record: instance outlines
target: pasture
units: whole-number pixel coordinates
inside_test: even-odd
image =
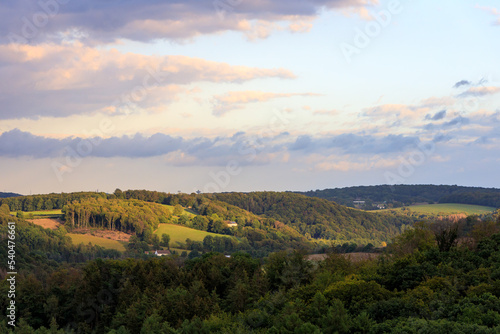
[[[493,207],[482,206],[474,205],[463,204],[449,203],[444,203],[442,204],[438,204],[418,205],[408,206],[407,208],[417,213],[432,215],[446,215],[459,214],[474,215],[487,214],[497,210]]]
[[[170,235],[170,244],[174,246],[176,242],[184,243],[187,238],[188,238],[194,241],[203,241],[204,238],[209,235],[214,236],[224,236],[224,235],[212,233],[204,231],[194,229],[179,225],[169,224],[160,224],[158,228],[155,232],[160,238],[162,234],[166,234]],[[230,237],[229,235],[225,237]]]
[[[114,249],[120,251],[126,251],[124,244],[118,241],[100,237],[98,237],[86,234],[81,234],[69,233],[67,234],[72,240],[73,244],[87,244],[89,243],[100,246],[107,249]]]
[[[60,209],[52,210],[32,211],[28,211],[30,212],[23,211],[24,218],[28,218],[28,216],[33,215],[33,218],[37,219],[38,218],[59,218],[62,216],[62,212]],[[15,216],[18,212],[10,212],[12,213],[10,214]]]

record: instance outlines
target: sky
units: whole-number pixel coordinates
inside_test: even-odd
[[[8,0],[0,2],[0,191],[25,194],[124,189],[144,189],[171,192],[200,192],[305,190],[380,184],[455,184],[468,186],[499,187],[500,143],[500,12],[497,1],[327,0],[230,0],[144,1]]]

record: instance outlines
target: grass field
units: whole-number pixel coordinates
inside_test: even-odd
[[[184,208],[183,209],[183,214],[185,214],[190,217],[192,217],[196,216],[196,211],[195,213],[192,209]],[[164,206],[168,208],[172,214],[174,210],[174,206],[170,205],[162,204]]]
[[[187,238],[188,238],[194,241],[202,241],[207,235],[216,236],[224,236],[222,235],[194,229],[183,226],[171,224],[160,224],[158,228],[155,232],[161,239],[161,235],[165,233],[166,234],[170,235],[170,244],[174,246],[177,241],[184,243]]]
[[[62,213],[60,209],[59,209],[54,210],[33,211],[25,212],[23,210],[24,217],[29,217],[27,216],[31,214],[36,218],[56,218],[61,217]],[[15,216],[17,212],[10,212],[12,213],[10,214]]]
[[[97,237],[85,234],[79,234],[70,233],[66,234],[72,239],[73,244],[79,244],[81,243],[86,244],[91,243],[95,245],[98,245],[104,248],[110,249],[114,249],[120,251],[125,251],[124,245],[120,242],[115,240],[111,240],[106,238]]]
[[[437,204],[421,205],[409,206],[408,208],[413,211],[418,213],[436,215],[445,215],[458,214],[463,213],[469,215],[478,214],[486,214],[492,212],[496,210],[494,207],[490,207],[474,205],[458,204],[448,203],[443,204]]]

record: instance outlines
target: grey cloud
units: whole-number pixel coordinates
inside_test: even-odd
[[[426,115],[425,119],[428,120],[434,120],[434,121],[443,119],[446,115],[446,110],[442,110],[431,116],[430,114]]]
[[[299,137],[298,137],[296,141],[290,146],[290,150],[300,150],[308,148],[311,145],[312,141],[311,137],[307,135],[303,135]]]
[[[230,30],[241,30],[239,20],[261,20],[275,22],[285,19],[289,16],[312,18],[318,14],[323,8],[332,9],[364,6],[375,3],[375,1],[357,0],[302,0],[280,1],[276,0],[254,1],[244,1],[240,3],[222,2],[226,6],[219,6],[212,0],[188,0],[184,1],[172,0],[165,1],[155,0],[134,1],[130,0],[122,1],[115,0],[103,1],[96,0],[80,1],[42,0],[38,2],[27,0],[5,1],[0,3],[0,13],[2,13],[0,21],[0,42],[5,43],[14,38],[22,38],[27,37],[29,42],[43,41],[52,38],[61,38],[61,32],[73,32],[92,41],[110,42],[116,39],[125,38],[140,41],[150,41],[156,39],[184,40],[203,34],[210,34]]]
[[[472,85],[471,84],[471,82],[467,80],[462,80],[458,82],[452,87],[454,88],[458,88],[465,85],[466,86]]]
[[[248,160],[248,156],[261,153],[274,153],[288,150],[309,153],[315,152],[324,153],[331,149],[339,149],[348,154],[370,154],[399,152],[417,144],[420,140],[416,137],[397,135],[390,135],[380,138],[372,136],[351,134],[344,134],[333,137],[314,137],[306,135],[296,137],[280,134],[273,137],[257,137],[241,134],[237,136],[219,137],[213,139],[201,137],[189,139],[158,133],[148,137],[140,134],[130,137],[126,136],[106,138],[74,138],[54,139],[35,135],[15,129],[0,135],[0,156],[16,157],[27,156],[38,158],[59,158],[75,152],[82,157],[98,157],[105,158],[118,157],[141,158],[160,156],[179,151],[195,159],[200,163],[209,164],[225,164],[231,159]]]
[[[457,116],[457,117],[448,122],[443,123],[442,126],[443,128],[447,128],[449,127],[466,125],[470,123],[470,119],[462,116]]]
[[[433,139],[433,142],[437,143],[440,142],[446,142],[452,139],[454,137],[450,136],[452,135],[439,133],[435,135]]]

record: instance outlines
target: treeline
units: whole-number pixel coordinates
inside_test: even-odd
[[[470,237],[474,242],[466,246],[455,243],[443,248],[442,235],[449,235],[455,225],[421,224],[399,236],[389,247],[390,254],[383,255],[376,261],[354,263],[335,253],[330,253],[324,261],[312,264],[301,252],[281,252],[270,255],[262,262],[242,253],[235,253],[229,258],[219,253],[209,253],[199,258],[185,260],[179,257],[117,260],[91,260],[84,267],[68,268],[63,267],[51,272],[24,270],[17,277],[16,303],[18,316],[16,333],[64,333],[68,332],[120,334],[135,333],[354,333],[498,333],[500,328],[500,238],[498,222],[488,221],[473,226]],[[0,282],[0,307],[4,316],[7,309],[7,281]],[[3,316],[0,327],[3,333],[13,333],[6,323]]]
[[[160,223],[166,223],[172,214],[169,208],[158,204],[135,200],[127,200],[94,198],[90,197],[81,199],[68,204],[64,206],[63,211],[65,218],[65,224],[71,228],[94,227],[106,228],[112,230],[116,230],[124,232],[142,234],[144,230],[155,230]]]
[[[226,193],[207,195],[208,197],[232,204],[257,215],[263,215],[277,220],[295,229],[300,233],[314,239],[323,239],[334,240],[338,242],[353,241],[363,244],[387,242],[393,237],[398,234],[414,221],[411,217],[406,217],[390,213],[376,214],[351,209],[326,200],[308,197],[303,195],[285,192],[254,192],[252,193]]]
[[[0,199],[0,205],[7,204],[11,211],[36,211],[45,210],[62,209],[65,205],[77,200],[88,198],[108,198],[108,194],[101,192],[102,193],[90,192],[77,192],[73,193],[55,193],[40,195],[34,195],[14,197]]]
[[[466,187],[454,185],[379,185],[377,186],[361,186],[341,188],[319,190],[304,192],[298,192],[307,196],[321,198],[336,202],[343,205],[349,206],[353,206],[353,201],[359,199],[376,203],[387,202],[390,206],[395,207],[421,202],[436,203],[457,203],[490,206],[500,208],[500,189],[493,188],[471,187]]]

